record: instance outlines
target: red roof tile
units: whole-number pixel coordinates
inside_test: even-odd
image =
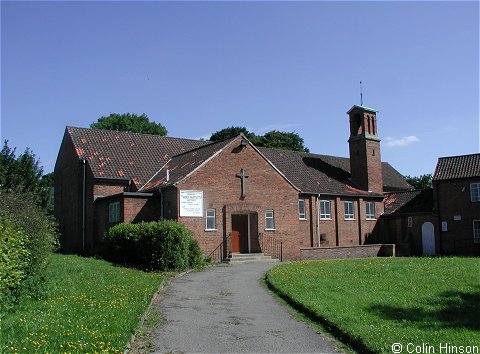
[[[465,155],[459,156],[443,157],[439,158],[437,164],[433,178],[434,181],[467,178],[480,177],[480,153],[475,154]]]
[[[67,131],[73,141],[78,157],[86,159],[95,177],[134,179],[137,186],[141,185],[149,179],[168,161],[171,156],[208,144],[209,142],[187,139],[183,139],[144,134],[104,130],[72,127],[67,127]]]

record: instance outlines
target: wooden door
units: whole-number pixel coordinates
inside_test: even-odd
[[[231,253],[237,253],[239,252],[244,253],[248,253],[248,214],[232,214],[232,222],[231,245]]]

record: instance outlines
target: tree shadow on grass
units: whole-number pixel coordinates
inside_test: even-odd
[[[377,305],[371,306],[369,310],[374,314],[381,318],[392,321],[417,323],[418,327],[424,329],[459,328],[475,330],[480,330],[480,286],[472,292],[452,291],[447,291],[432,299],[426,304],[427,309],[412,306],[410,308],[385,305]]]

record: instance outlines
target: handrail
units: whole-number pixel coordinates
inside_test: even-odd
[[[261,252],[272,257],[272,258],[276,258],[283,262],[283,242],[279,240],[272,235],[265,235],[259,232],[258,237]]]
[[[221,243],[209,254],[208,258],[211,258],[214,263],[220,263],[227,259],[227,258],[230,254],[231,246],[231,233],[229,233]]]

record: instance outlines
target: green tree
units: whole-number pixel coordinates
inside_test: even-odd
[[[89,127],[96,129],[110,130],[123,131],[156,135],[166,136],[168,132],[166,128],[160,123],[151,122],[146,114],[139,115],[128,113],[122,114],[112,113],[108,116],[101,116],[96,123],[92,123]]]
[[[35,203],[43,208],[48,210],[52,192],[53,182],[53,173],[43,176],[43,169],[40,165],[40,161],[36,157],[34,153],[28,148],[20,156],[16,157],[15,153],[17,149],[8,147],[8,141],[5,139],[0,155],[0,190],[15,192],[21,192],[29,195]],[[50,205],[50,213],[54,210]]]
[[[241,133],[243,133],[245,137],[254,143],[258,140],[258,137],[253,133],[248,131],[245,127],[231,126],[232,127],[225,128],[216,132],[212,134],[209,140],[215,142],[224,140],[238,136]]]
[[[414,187],[414,188],[419,190],[422,189],[432,188],[432,174],[423,174],[425,175],[416,176],[412,176],[408,175],[404,176],[407,182]]]
[[[274,130],[266,133],[262,138],[262,142],[261,146],[278,149],[296,151],[305,152],[309,152],[309,149],[304,146],[304,140],[297,133],[293,132],[285,132]]]
[[[271,131],[262,136],[257,135],[249,131],[244,127],[236,127],[232,126],[218,131],[212,134],[209,140],[212,141],[220,141],[237,136],[241,133],[255,145],[260,147],[264,147],[287,150],[306,152],[310,152],[304,145],[304,140],[297,133],[293,132]]]

